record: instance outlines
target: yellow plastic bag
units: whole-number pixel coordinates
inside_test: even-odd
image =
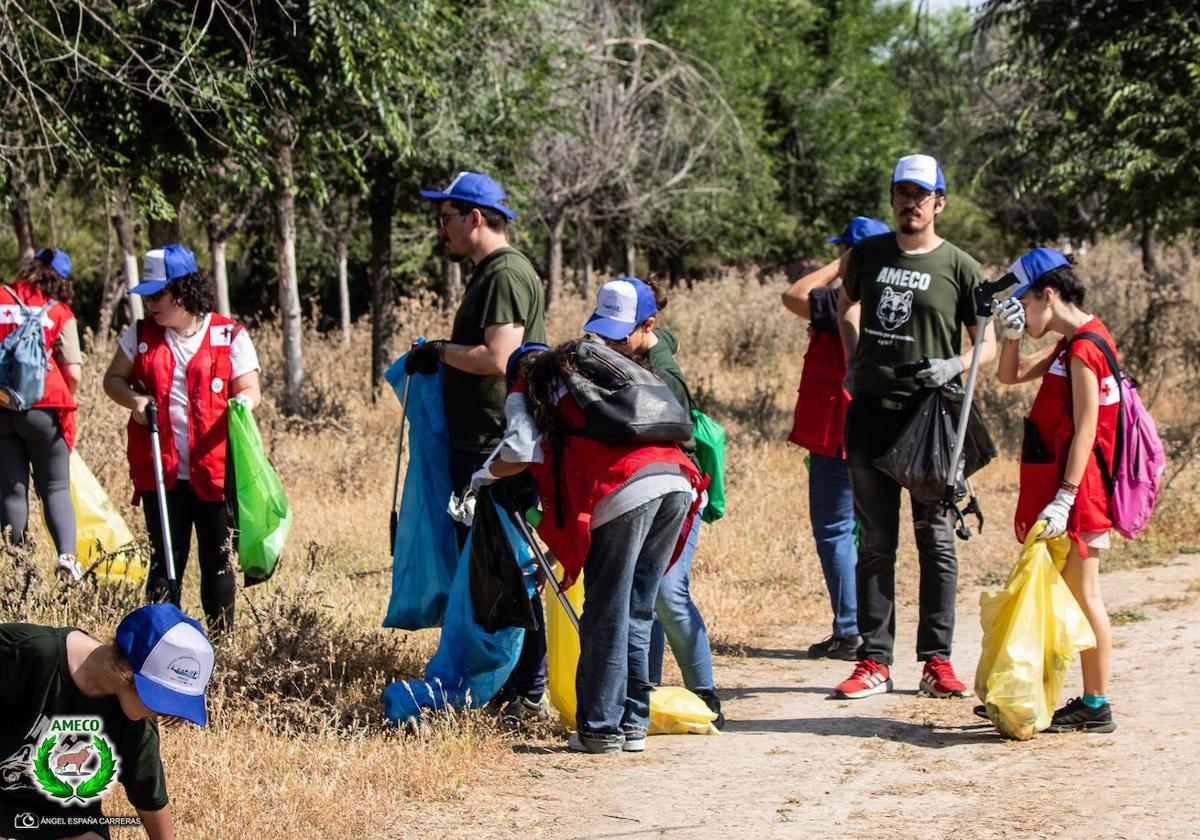
[[[73,450],[70,456],[70,492],[76,516],[77,537],[76,546],[76,560],[85,571],[103,557],[103,561],[94,567],[93,572],[100,580],[127,580],[133,582],[144,582],[148,571],[147,563],[135,550],[135,539],[124,520],[78,452]]]
[[[982,652],[976,672],[975,689],[997,730],[1009,737],[1024,741],[1048,727],[1072,658],[1078,651],[1095,647],[1095,637],[1085,616],[1059,573],[1071,545],[1065,535],[1048,541],[1038,539],[1046,523],[1039,522],[1029,531],[1020,557],[1002,591],[981,594]]]
[[[546,621],[548,652],[548,689],[551,702],[568,728],[574,729],[576,724],[576,700],[575,681],[580,652],[579,637],[557,597],[546,598]],[[718,734],[714,723],[716,716],[698,696],[685,688],[676,686],[660,686],[651,693],[650,725],[649,734]],[[566,594],[577,615],[582,613],[584,594],[584,583],[582,574]]]

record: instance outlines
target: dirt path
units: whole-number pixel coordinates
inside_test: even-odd
[[[528,751],[529,790],[504,794],[483,834],[527,836],[532,827],[556,837],[719,837],[747,831],[758,837],[972,837],[1169,838],[1198,836],[1192,807],[1200,788],[1200,730],[1196,719],[1197,679],[1200,674],[1200,624],[1193,619],[1200,596],[1200,557],[1185,556],[1165,565],[1104,575],[1103,585],[1110,612],[1129,610],[1146,618],[1115,627],[1113,705],[1119,728],[1113,735],[1042,735],[1026,743],[1006,742],[970,713],[974,700],[935,700],[916,696],[919,668],[909,655],[899,656],[894,672],[897,692],[857,701],[828,700],[828,688],[848,673],[849,664],[807,660],[802,651],[819,631],[811,627],[768,648],[717,664],[730,723],[721,737],[655,737],[644,755],[590,756]],[[956,644],[961,677],[971,684],[980,640],[977,588],[961,593]],[[915,605],[901,606],[898,651],[911,652],[914,644]],[[1068,682],[1070,697],[1080,693],[1077,665]]]

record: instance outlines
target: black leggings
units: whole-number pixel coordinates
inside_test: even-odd
[[[31,465],[35,488],[42,501],[51,536],[58,553],[74,556],[76,552],[76,519],[70,495],[69,451],[61,431],[56,410],[35,408],[25,412],[16,412],[0,409],[0,530],[11,526],[13,543],[23,542],[28,523],[28,494]]]
[[[236,581],[232,559],[233,547],[232,534],[226,502],[211,502],[198,499],[188,481],[180,480],[166,494],[176,581],[182,581],[188,559],[193,525],[196,533],[201,577],[201,601],[210,635],[231,629],[233,625]],[[143,495],[141,500],[152,549],[151,563],[147,583],[147,596],[152,601],[165,601],[171,595],[163,559],[164,553],[157,494],[152,492]],[[178,587],[170,599],[178,606],[180,598]]]

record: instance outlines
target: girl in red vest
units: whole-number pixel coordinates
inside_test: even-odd
[[[127,453],[137,502],[141,499],[153,553],[146,591],[152,600],[179,599],[178,590],[170,594],[165,567],[153,461],[145,410],[152,399],[158,406],[163,472],[176,578],[183,580],[193,526],[196,534],[201,574],[201,602],[211,633],[232,628],[236,583],[231,559],[232,529],[226,505],[227,405],[233,398],[253,409],[260,400],[257,354],[243,326],[212,311],[215,296],[209,275],[197,268],[192,252],[179,244],[149,251],[144,257],[143,282],[130,291],[143,297],[148,317],[131,325],[122,336],[104,380],[105,393],[130,411]]]
[[[808,647],[808,657],[856,661],[860,638],[857,619],[856,574],[857,556],[853,500],[843,444],[846,409],[850,400],[845,384],[847,367],[837,319],[837,300],[850,248],[862,239],[891,231],[886,224],[873,218],[855,216],[840,234],[826,240],[838,246],[840,257],[796,280],[780,297],[785,308],[809,322],[808,343],[797,396],[789,442],[808,450],[808,491],[811,528],[827,587],[833,616],[831,636]],[[857,325],[858,306],[854,305],[846,315]]]
[[[41,319],[51,367],[45,373],[44,396],[24,413],[0,408],[0,530],[11,527],[11,541],[22,543],[28,519],[28,489],[31,466],[35,488],[44,506],[47,522],[58,556],[57,574],[76,583],[82,574],[76,562],[76,521],[70,494],[69,457],[74,445],[76,400],[73,396],[81,380],[82,357],[76,319],[68,304],[72,297],[71,260],[67,253],[48,247],[22,263],[13,284],[0,289],[0,342],[22,323],[27,312],[37,313],[50,303]]]
[[[1113,732],[1115,725],[1107,698],[1111,644],[1110,624],[1099,588],[1099,552],[1109,547],[1109,493],[1097,456],[1110,465],[1114,454],[1119,402],[1118,384],[1099,347],[1081,336],[1087,332],[1100,338],[1117,355],[1112,336],[1099,318],[1082,310],[1086,291],[1065,256],[1050,248],[1036,248],[1009,267],[1019,281],[1013,297],[999,305],[998,316],[1006,333],[999,361],[999,380],[1007,385],[1042,380],[1025,425],[1018,504],[1014,522],[1017,539],[1022,541],[1035,522],[1046,521],[1042,536],[1049,539],[1066,533],[1072,544],[1061,573],[1093,628],[1097,643],[1094,649],[1081,652],[1084,694],[1055,712],[1050,731]],[[1063,336],[1056,344],[1024,357],[1019,354],[1022,334],[1038,339],[1050,332]]]
[[[650,693],[648,654],[655,601],[660,579],[680,553],[699,504],[700,473],[676,443],[608,445],[579,434],[561,434],[562,430],[584,428],[584,416],[562,382],[562,371],[572,364],[571,342],[549,351],[540,345],[519,347],[509,364],[513,386],[505,406],[507,426],[496,459],[472,476],[473,489],[529,467],[539,486],[543,515],[537,530],[563,567],[563,586],[570,586],[583,570],[587,581],[580,631],[581,650],[577,674],[577,732],[569,736],[569,749],[590,753],[637,752],[645,749]]]

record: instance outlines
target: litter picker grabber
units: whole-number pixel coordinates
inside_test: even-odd
[[[157,405],[152,398],[145,409],[151,444],[156,490],[156,495],[160,521],[165,565],[170,595],[173,600],[177,598],[179,589],[176,576],[166,493],[162,464]]]
[[[966,515],[972,513],[977,517],[979,531],[983,526],[983,515],[976,496],[968,480],[964,482],[968,497],[968,504],[960,510],[957,505],[957,493],[958,475],[966,441],[968,424],[981,356],[983,334],[995,304],[994,295],[1009,288],[1019,282],[1011,272],[995,281],[981,283],[974,292],[976,310],[976,331],[966,388],[960,408],[948,482],[942,502],[943,506],[954,514],[957,523],[955,531],[960,539],[967,540],[973,535],[966,521]]]
[[[412,379],[412,374],[406,374],[402,399],[401,398],[402,410],[394,474],[393,493],[389,518],[389,540],[388,551],[389,555],[394,551],[398,525],[400,473],[403,451],[409,389]]]
[[[565,592],[562,588],[554,572],[553,566],[537,540],[524,516],[520,512],[506,511],[520,534],[529,546],[539,567],[548,583],[555,593],[567,616],[578,634],[579,628],[579,619]]]

